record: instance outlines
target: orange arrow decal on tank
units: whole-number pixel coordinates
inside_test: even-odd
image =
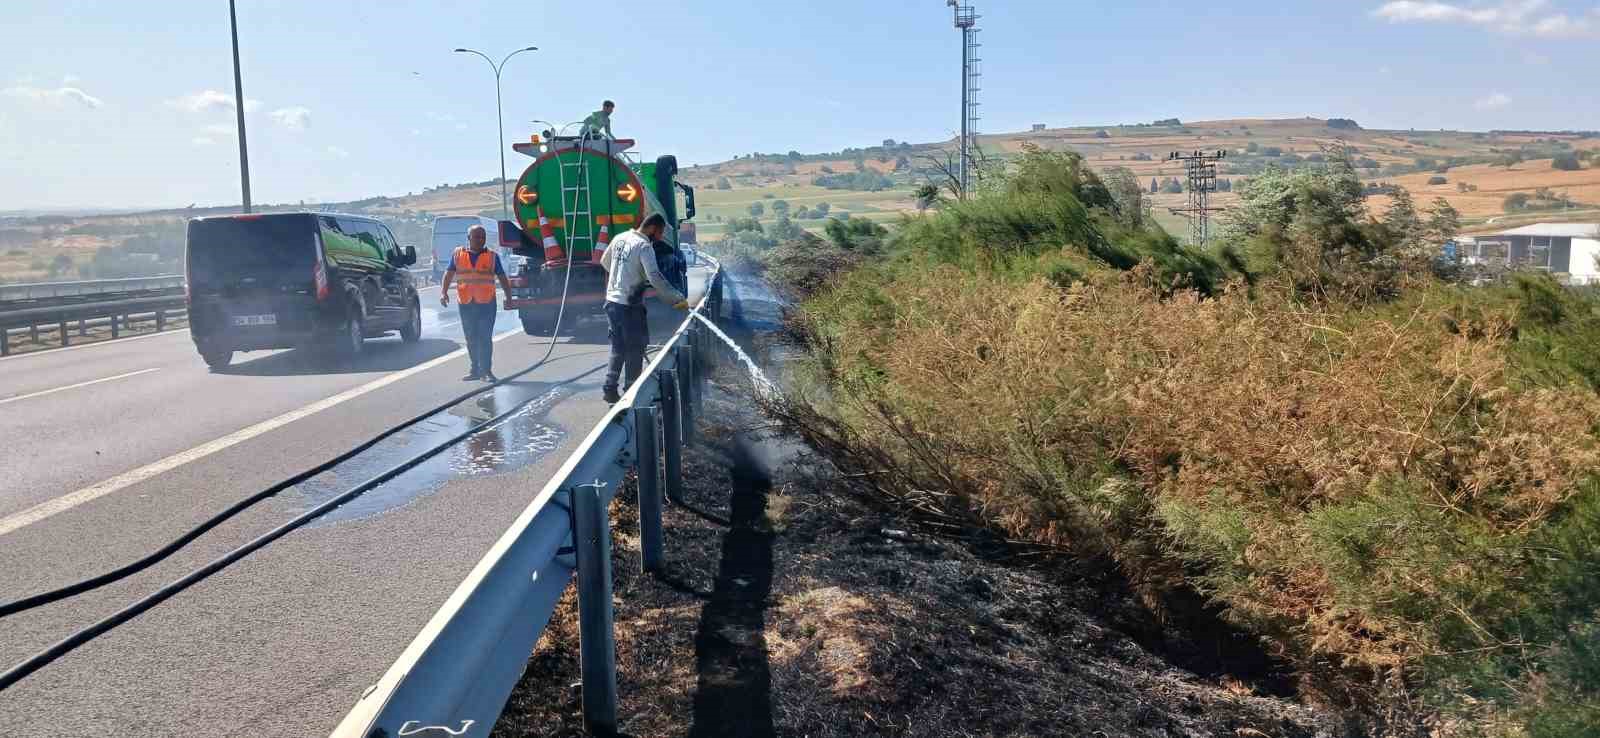
[[[616,194],[623,200],[630,203],[636,200],[639,194],[637,189],[630,183],[618,189]]]
[[[529,204],[538,199],[538,193],[535,191],[530,191],[524,186],[519,185],[516,192],[516,197],[518,201],[525,205]]]

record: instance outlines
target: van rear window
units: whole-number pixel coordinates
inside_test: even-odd
[[[192,221],[189,225],[187,241],[187,264],[190,284],[232,283],[244,278],[281,280],[284,276],[297,275],[309,280],[316,257],[312,218],[302,215],[245,219],[225,218]]]

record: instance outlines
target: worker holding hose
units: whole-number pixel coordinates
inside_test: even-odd
[[[441,306],[448,306],[450,285],[457,282],[460,320],[470,359],[470,371],[463,381],[485,380],[491,382],[498,381],[492,371],[493,331],[497,313],[495,286],[497,280],[507,296],[511,296],[511,285],[498,255],[486,248],[486,229],[480,225],[473,225],[468,231],[468,246],[455,249],[441,285]]]
[[[611,349],[609,365],[603,388],[605,400],[612,404],[620,400],[619,379],[625,378],[622,388],[630,387],[642,375],[645,349],[649,341],[644,292],[652,286],[660,299],[678,309],[688,309],[687,296],[678,290],[665,275],[657,262],[655,244],[662,241],[667,223],[663,215],[656,213],[647,217],[640,226],[613,239],[602,255],[602,267],[608,272],[605,308],[608,322]]]

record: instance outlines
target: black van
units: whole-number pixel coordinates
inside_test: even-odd
[[[363,339],[398,330],[404,342],[418,342],[421,334],[420,301],[410,273],[405,269],[417,260],[413,246],[400,247],[387,227],[375,219],[358,216],[299,212],[200,218],[189,220],[185,260],[190,332],[200,355],[214,370],[228,366],[235,351],[305,347],[325,348],[347,358],[361,353]]]

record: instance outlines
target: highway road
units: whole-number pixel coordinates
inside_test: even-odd
[[[147,571],[79,597],[0,620],[0,669],[8,667],[353,485],[524,400],[535,399],[526,409],[178,595],[0,693],[0,734],[17,736],[326,735],[380,675],[605,411],[599,391],[607,354],[602,319],[564,333],[547,365],[405,431],[344,465],[254,507]],[[424,340],[408,346],[395,338],[369,340],[366,353],[350,366],[330,369],[290,351],[240,354],[227,372],[209,372],[182,331],[0,360],[0,601],[64,585],[135,559],[243,497],[321,462],[471,388],[455,310],[439,308],[435,286],[424,291]],[[503,313],[497,327],[495,370],[504,377],[543,356],[547,339],[523,335],[513,313]],[[652,304],[652,339],[665,339],[684,315]],[[705,275],[693,273],[697,292]]]

